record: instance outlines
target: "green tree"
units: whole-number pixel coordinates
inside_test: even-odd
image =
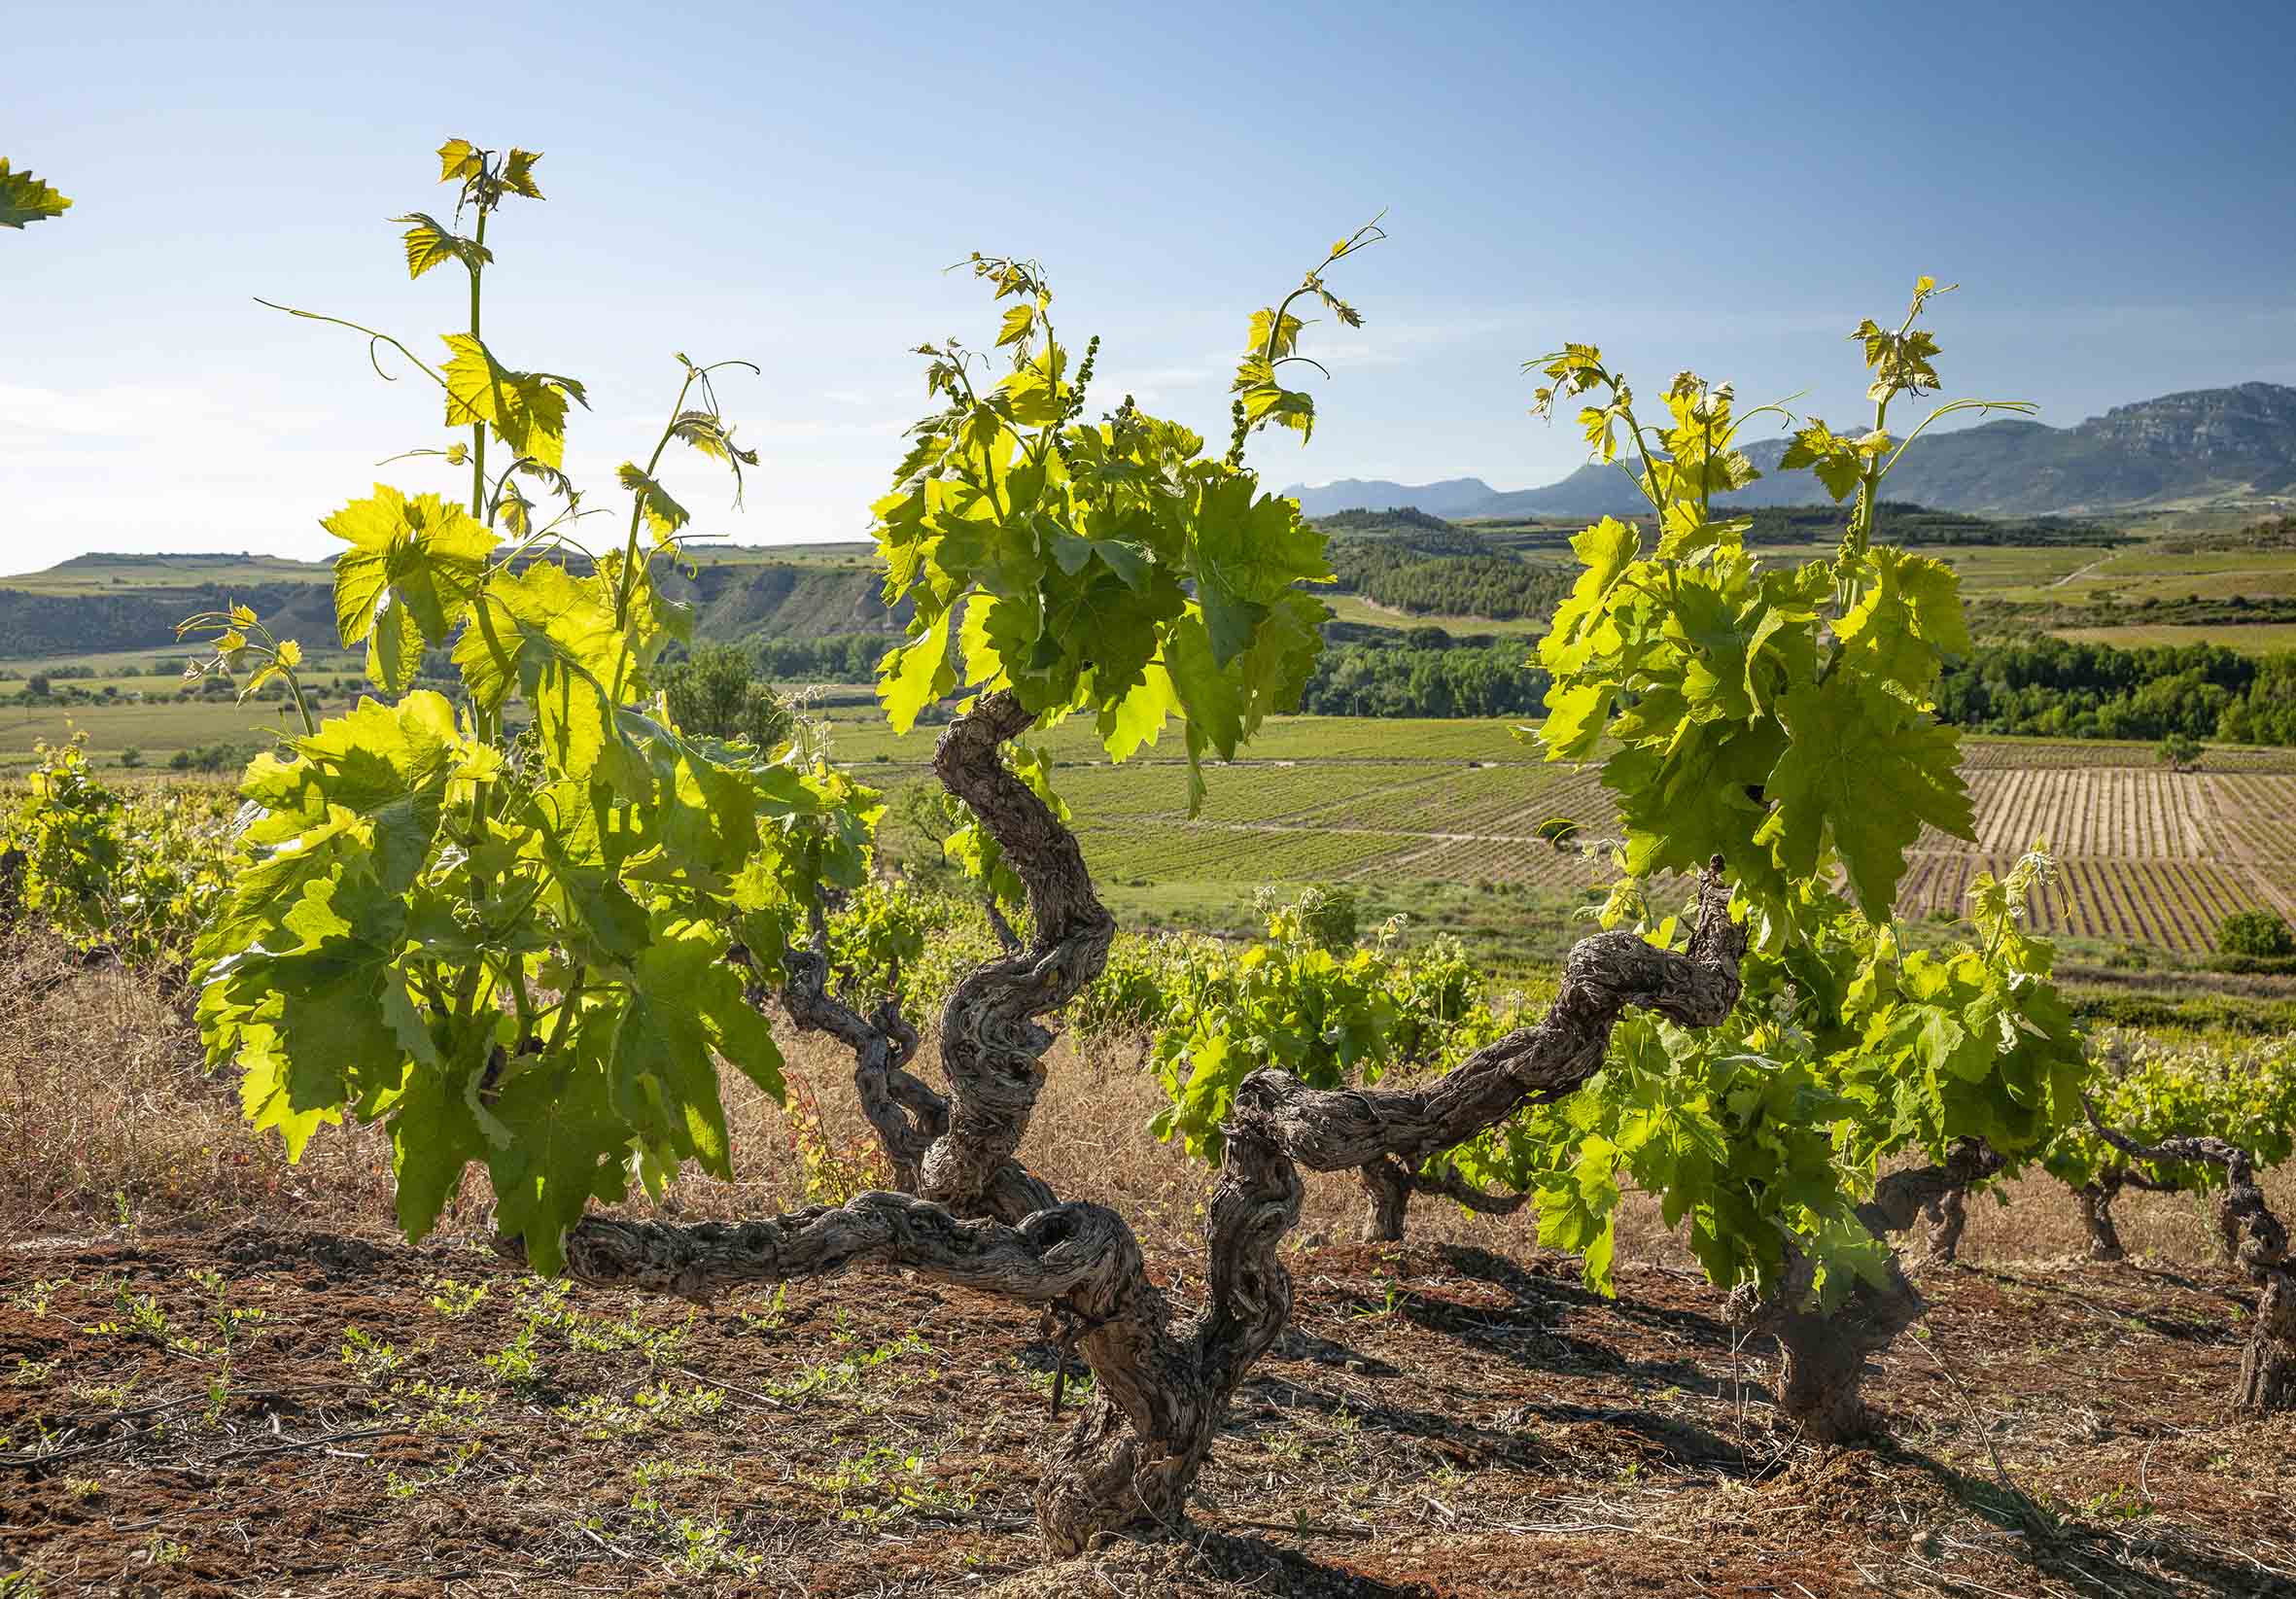
[[[2265,958],[2296,956],[2296,933],[2285,919],[2270,909],[2253,907],[2226,915],[2219,922],[2216,944],[2220,954]]]
[[[685,732],[725,740],[746,739],[758,749],[771,754],[786,745],[794,730],[794,715],[766,683],[754,679],[748,654],[740,646],[720,642],[698,643],[687,659],[669,667],[662,675],[662,687],[674,724]]]
[[[2156,756],[2161,763],[2174,772],[2187,772],[2197,767],[2202,755],[2202,747],[2197,739],[2186,733],[2172,732],[2161,739],[2156,747]]]

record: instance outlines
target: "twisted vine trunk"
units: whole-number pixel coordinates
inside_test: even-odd
[[[1407,1089],[1312,1090],[1285,1071],[1261,1070],[1238,1086],[1237,1104],[1250,1104],[1299,1164],[1322,1172],[1357,1169],[1384,1161],[1415,1174],[1431,1160],[1530,1104],[1552,1101],[1578,1089],[1600,1068],[1612,1027],[1627,1006],[1649,1009],[1685,1026],[1712,1026],[1725,1019],[1740,993],[1738,966],[1746,947],[1746,930],[1728,918],[1728,890],[1718,860],[1701,875],[1697,925],[1685,952],[1658,951],[1634,932],[1590,934],[1570,949],[1554,1000],[1539,1022],[1488,1044],[1442,1077]],[[1455,1178],[1413,1177],[1412,1187],[1458,1197],[1478,1194]],[[1522,1198],[1479,1196],[1481,1209],[1513,1209]]]
[[[812,945],[791,948],[784,957],[785,981],[782,996],[785,1010],[799,1029],[824,1031],[846,1044],[855,1058],[855,1095],[887,1159],[894,1189],[914,1194],[922,1179],[922,1163],[934,1140],[948,1132],[950,1118],[946,1099],[907,1068],[918,1048],[918,1034],[903,1017],[892,993],[866,1016],[829,991],[828,933],[820,908],[811,907]],[[897,969],[889,986],[898,993]]]
[[[1957,1263],[1959,1246],[1966,1227],[1966,1189],[1953,1187],[1925,1207],[1932,1230],[1926,1264],[1936,1267],[1949,1266]]]
[[[1066,1437],[1051,1446],[1037,1507],[1040,1528],[1054,1554],[1079,1554],[1103,1533],[1176,1533],[1184,1526],[1187,1500],[1237,1386],[1288,1323],[1293,1292],[1277,1247],[1298,1217],[1302,1191],[1297,1170],[1268,1132],[1246,1115],[1233,1125],[1207,1218],[1208,1303],[1176,1325],[1128,1225],[1111,1210],[1088,1202],[1056,1203],[1012,1225],[989,1218],[963,1218],[929,1200],[884,1192],[760,1222],[684,1226],[586,1217],[565,1238],[568,1273],[583,1283],[708,1299],[732,1287],[835,1275],[862,1261],[906,1268],[935,1280],[1042,1305],[1094,1371],[1099,1395]],[[523,1247],[513,1238],[498,1245],[512,1259],[523,1259]]]
[[[1471,1185],[1447,1163],[1416,1170],[1390,1157],[1368,1163],[1357,1171],[1366,1193],[1367,1206],[1362,1234],[1365,1241],[1398,1241],[1404,1237],[1404,1224],[1411,1195],[1426,1194],[1452,1199],[1468,1210],[1486,1215],[1508,1215],[1522,1207],[1532,1197],[1530,1192],[1493,1194]]]
[[[2245,1225],[2244,1212],[2238,1207],[2236,1194],[2229,1189],[2212,1197],[2211,1215],[2223,1258],[2228,1264],[2241,1265]]]
[[[1729,1318],[1746,1333],[1775,1337],[1781,1353],[1777,1403],[1781,1420],[1820,1443],[1840,1443],[1862,1437],[1874,1429],[1876,1419],[1862,1397],[1861,1385],[1868,1362],[1917,1321],[1926,1309],[1926,1303],[1892,1256],[1885,1288],[1859,1280],[1841,1304],[1829,1312],[1815,1308],[1815,1264],[1790,1245],[1778,1289],[1758,1300],[1747,1286],[1731,1297]]]
[[[1814,1264],[1790,1246],[1778,1288],[1763,1299],[1743,1288],[1731,1298],[1730,1318],[1748,1332],[1775,1336],[1782,1353],[1778,1404],[1781,1419],[1819,1443],[1846,1442],[1873,1431],[1877,1420],[1861,1396],[1862,1381],[1868,1363],[1924,1315],[1927,1304],[1892,1253],[1882,1286],[1857,1279],[1842,1304],[1830,1311],[1818,1310],[1814,1302]],[[1965,1139],[1955,1144],[1942,1164],[1894,1172],[1878,1181],[1872,1198],[1857,1208],[1858,1219],[1882,1242],[1910,1230],[1919,1216],[2000,1171],[2005,1162],[1980,1140]]]
[[[1238,1087],[1207,1219],[1207,1302],[1194,1315],[1175,1322],[1124,1219],[1098,1204],[1061,1201],[1011,1159],[1019,1131],[994,1120],[1025,1123],[1038,1078],[1033,1021],[1107,946],[1106,919],[1082,883],[1080,858],[1072,880],[1057,862],[1041,897],[1029,877],[1037,942],[968,979],[970,994],[950,1007],[968,1027],[950,1127],[924,1157],[927,1186],[969,1172],[982,1183],[975,1198],[948,1200],[881,1192],[759,1222],[680,1226],[586,1216],[564,1239],[569,1274],[588,1284],[707,1298],[732,1287],[829,1276],[868,1261],[1046,1309],[1061,1344],[1076,1346],[1097,1380],[1097,1398],[1066,1436],[1049,1447],[1037,1516],[1051,1551],[1067,1556],[1107,1533],[1178,1532],[1194,1483],[1242,1380],[1278,1338],[1291,1314],[1292,1287],[1277,1248],[1300,1215],[1302,1165],[1328,1171],[1376,1164],[1405,1172],[1410,1185],[1488,1209],[1513,1209],[1523,1197],[1482,1195],[1445,1169],[1422,1176],[1425,1161],[1532,1099],[1569,1093],[1599,1068],[1611,1028],[1624,1007],[1637,1004],[1692,1026],[1718,1024],[1736,1001],[1745,932],[1730,921],[1718,862],[1702,880],[1700,923],[1686,954],[1657,951],[1633,934],[1596,934],[1572,950],[1554,1004],[1541,1023],[1491,1045],[1443,1078],[1411,1090],[1322,1094],[1280,1072],[1258,1071]],[[1010,1220],[999,1211],[1032,1191],[1045,1200]],[[514,1260],[524,1252],[515,1238],[499,1245]]]
[[[2205,1163],[2224,1169],[2226,1188],[2215,1203],[2218,1223],[2233,1243],[2235,1258],[2261,1290],[2232,1405],[2234,1415],[2251,1418],[2296,1409],[2296,1265],[2286,1228],[2270,1207],[2257,1177],[2254,1161],[2246,1151],[2223,1139],[2207,1136],[2173,1137],[2147,1147],[2099,1122],[2093,1103],[2084,1102],[2092,1124],[2105,1141],[2134,1159],[2159,1167]]]
[[[966,974],[942,1010],[941,1063],[950,1088],[946,1097],[910,1070],[919,1037],[890,996],[866,1015],[831,991],[826,926],[817,906],[811,945],[788,953],[783,1002],[796,1026],[836,1036],[853,1053],[855,1095],[888,1161],[894,1189],[942,1202],[960,1215],[989,1215],[1011,1223],[1058,1202],[1052,1191],[1015,1160],[1045,1078],[1041,1060],[1053,1037],[1035,1019],[1063,1005],[1101,971],[1115,931],[1114,920],[1096,900],[1076,838],[1044,802],[1004,765],[1001,747],[1034,720],[1014,694],[1006,691],[986,696],[946,729],[934,750],[935,773],[993,835],[1026,886],[1035,939],[1024,946],[994,902],[987,908],[1004,954]]]
[[[1045,1074],[1041,1060],[1053,1037],[1035,1019],[1064,1005],[1102,970],[1115,931],[1115,921],[1097,899],[1074,834],[1002,760],[1001,747],[1034,720],[1010,690],[986,695],[947,729],[935,748],[934,769],[949,791],[964,801],[996,840],[1026,886],[1031,924],[1030,942],[976,968],[957,985],[942,1008],[940,1049],[950,1091],[949,1125],[924,1154],[919,1194],[962,1213],[1016,1221],[1054,1202],[1050,1189],[1013,1159],[1029,1124]]]
[[[2073,1191],[2087,1236],[2089,1259],[2101,1262],[2118,1262],[2126,1259],[2126,1252],[2118,1234],[2111,1207],[2122,1186],[2118,1174],[2107,1174]]]
[[[1366,1210],[1361,1234],[1364,1242],[1398,1241],[1404,1237],[1404,1225],[1412,1185],[1409,1172],[1391,1162],[1371,1162],[1359,1168],[1358,1174],[1366,1196]]]

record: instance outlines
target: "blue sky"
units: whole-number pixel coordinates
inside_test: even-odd
[[[1652,393],[1682,365],[1842,420],[1861,408],[1850,326],[1896,309],[1919,271],[1965,285],[1934,317],[1951,392],[2032,399],[2058,425],[2152,394],[2256,378],[2296,383],[2296,40],[2279,5],[1045,7],[206,5],[22,7],[10,14],[0,153],[58,183],[77,208],[0,242],[0,573],[38,569],[85,549],[330,550],[317,520],[383,475],[408,489],[453,486],[444,473],[377,459],[443,439],[429,385],[378,383],[356,336],[264,312],[255,294],[374,323],[426,349],[461,323],[459,273],[406,282],[391,215],[447,204],[431,152],[447,135],[539,149],[546,203],[509,208],[496,224],[486,331],[504,360],[585,379],[596,410],[576,417],[569,463],[604,495],[613,463],[647,446],[676,387],[671,350],[760,364],[722,398],[765,462],[739,515],[713,480],[685,480],[698,527],[747,543],[858,536],[923,397],[910,345],[951,333],[987,343],[994,319],[975,285],[939,268],[977,247],[1044,261],[1064,331],[1105,335],[1098,387],[1216,432],[1242,325],[1337,237],[1384,207],[1392,240],[1336,274],[1369,325],[1311,330],[1306,347],[1333,367],[1312,445],[1270,437],[1255,453],[1272,482],[1478,474],[1504,488],[1552,481],[1580,463],[1573,431],[1531,422],[1520,361],[1571,338],[1596,341]]]

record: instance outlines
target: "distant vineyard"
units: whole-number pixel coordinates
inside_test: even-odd
[[[1120,882],[1137,878],[1152,881],[1182,880],[1253,883],[1341,878],[1368,861],[1391,857],[1415,842],[1396,834],[1332,832],[1300,828],[1258,829],[1205,825],[1152,824],[1132,827],[1083,827],[1078,830],[1089,867],[1096,876]]]
[[[1616,874],[1604,859],[1576,846],[1600,843],[1618,824],[1594,766],[1530,762],[1520,747],[1444,741],[1483,759],[1445,759],[1415,739],[1364,740],[1357,723],[1299,721],[1265,742],[1305,757],[1240,765],[1227,772],[1199,822],[1186,820],[1184,783],[1176,766],[1078,767],[1062,771],[1059,786],[1076,812],[1094,869],[1124,880],[1228,883],[1378,879],[1511,885],[1572,892],[1595,887]],[[2045,932],[2205,955],[2224,915],[2257,905],[2296,915],[2296,764],[2285,751],[2209,751],[2208,770],[2178,775],[2160,768],[2145,746],[1991,741],[1968,747],[1978,838],[1974,845],[1927,832],[1913,852],[1896,909],[1905,917],[1959,916],[1978,872],[2003,873],[2023,852],[2044,838],[2061,861],[2060,883],[2033,907],[2035,925]],[[1536,835],[1544,821],[1566,817],[1583,828],[1573,847],[1557,850]]]
[[[1970,738],[1963,742],[1963,766],[1973,771],[2036,767],[2092,768],[2117,766],[2151,769],[2159,765],[2155,745],[2147,742],[2061,739]],[[2200,763],[2203,771],[2296,773],[2296,748],[2210,747]]]

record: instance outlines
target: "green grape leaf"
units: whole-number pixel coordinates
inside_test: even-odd
[[[387,1122],[396,1180],[396,1210],[401,1232],[412,1242],[430,1234],[446,1203],[455,1197],[469,1164],[487,1159],[491,1147],[465,1090],[478,1066],[457,1064],[416,1065],[409,1072],[405,1091]]]
[[[30,222],[54,219],[72,206],[73,201],[27,170],[12,170],[6,157],[0,157],[0,226],[20,230]]]
[[[1007,309],[1003,315],[995,344],[999,348],[1026,340],[1035,329],[1038,309],[1033,302],[1023,301]]]
[[[337,879],[317,882],[280,917],[268,939],[204,964],[198,1016],[212,1060],[236,1060],[242,1068],[242,1106],[258,1128],[278,1127],[294,1159],[321,1121],[336,1121],[347,1102],[396,1091],[404,1078],[406,1054],[383,1008],[382,993],[403,924],[403,905],[363,886]]]
[[[764,1020],[746,1000],[741,973],[724,960],[728,940],[711,922],[667,917],[656,921],[650,943],[631,965],[632,991],[615,1029],[609,1062],[617,1107],[626,1120],[650,1141],[660,1143],[721,1178],[731,1176],[726,1127],[711,1052],[718,1051],[778,1100],[783,1096],[782,1059]]]
[[[1264,358],[1279,359],[1295,353],[1298,336],[1305,325],[1301,319],[1286,312],[1279,319],[1271,306],[1253,312],[1247,338],[1247,349]]]
[[[1574,584],[1573,592],[1557,608],[1540,646],[1540,661],[1556,674],[1579,670],[1588,657],[1582,643],[1607,610],[1611,595],[1637,558],[1640,537],[1633,527],[1607,516],[1573,538],[1572,546],[1585,569]]]
[[[1103,704],[1097,715],[1096,730],[1111,760],[1120,763],[1131,757],[1144,746],[1154,746],[1168,716],[1183,711],[1170,676],[1162,664],[1150,663],[1144,670],[1140,679],[1119,699]]]
[[[477,149],[468,141],[460,138],[450,138],[436,151],[441,162],[440,182],[467,180],[480,175],[483,169],[482,158]]]
[[[1870,463],[1889,447],[1888,435],[1877,431],[1858,438],[1835,435],[1823,420],[1814,418],[1795,434],[1779,461],[1782,471],[1808,467],[1837,504],[1854,494]]]
[[[1868,391],[1868,398],[1879,402],[1901,393],[1915,394],[1938,388],[1941,381],[1931,360],[1940,350],[1932,334],[1920,328],[1897,333],[1884,329],[1870,319],[1864,319],[1852,336],[1862,343],[1866,365],[1877,374]]]
[[[1191,777],[1191,817],[1198,813],[1202,795],[1201,755],[1207,748],[1218,752],[1221,759],[1231,759],[1243,733],[1243,698],[1239,683],[1218,666],[1200,612],[1192,608],[1165,634],[1165,662],[1174,692],[1186,717]]]
[[[1087,539],[1054,526],[1046,531],[1045,549],[1062,574],[1075,577],[1096,559],[1135,593],[1146,593],[1151,572],[1149,556],[1140,545],[1121,539]]]
[[[1322,601],[1303,589],[1284,593],[1272,603],[1252,643],[1237,663],[1237,672],[1244,694],[1242,736],[1247,739],[1256,733],[1266,715],[1296,711],[1322,645],[1320,629],[1325,610]]]
[[[492,252],[474,241],[457,235],[429,214],[414,212],[391,220],[410,225],[402,237],[410,279],[418,279],[432,268],[450,261],[460,261],[468,266],[478,266],[492,261]]]
[[[1833,626],[1861,672],[1897,687],[1918,703],[1926,704],[1939,675],[1942,656],[1966,656],[1971,649],[1956,573],[1943,562],[1887,547],[1876,547],[1869,554],[1874,579],[1857,606]]]
[[[1973,839],[1973,809],[1959,770],[1956,730],[1909,714],[1900,704],[1853,675],[1839,672],[1821,684],[1797,683],[1783,696],[1779,709],[1792,736],[1764,785],[1776,807],[1756,837],[1770,848],[1777,865],[1795,878],[1813,875],[1826,839],[1839,851],[1860,904],[1876,922],[1889,919],[1908,851],[1926,822],[1956,838]]]
[[[564,1270],[563,1236],[593,1199],[613,1202],[627,1196],[631,1129],[613,1100],[611,1075],[601,1049],[618,1013],[604,1015],[585,1005],[572,1058],[557,1053],[522,1066],[508,1077],[493,1111],[510,1134],[507,1145],[486,1149],[499,1231],[524,1238],[530,1266],[544,1276]]]
[[[339,641],[346,647],[368,643],[368,675],[389,694],[402,693],[411,681],[424,644],[443,642],[484,579],[488,556],[500,542],[494,534],[435,493],[408,497],[391,486],[376,483],[372,498],[353,502],[323,520],[322,526],[351,546],[335,558],[334,600]]]
[[[621,487],[632,492],[653,537],[654,549],[661,550],[671,546],[678,531],[691,520],[685,509],[668,494],[659,482],[633,463],[625,462],[617,469],[617,479]]]
[[[501,181],[505,189],[529,198],[539,200],[543,197],[533,176],[534,165],[542,157],[540,154],[512,147],[504,158],[501,173]]]
[[[1272,603],[1300,582],[1326,582],[1332,579],[1324,534],[1301,518],[1296,501],[1273,496],[1254,496],[1255,480],[1239,473],[1205,486],[1198,502],[1192,570],[1216,664],[1223,667],[1250,645],[1255,631]]]
[[[629,754],[616,719],[621,698],[634,681],[639,663],[627,633],[615,623],[612,602],[600,577],[576,578],[552,562],[537,562],[513,576],[497,574],[480,594],[453,656],[474,702],[490,711],[500,708],[514,687],[535,710],[535,727],[553,765],[561,772],[586,774],[596,767],[627,792],[634,783]]]
[[[951,612],[945,609],[908,643],[887,652],[879,665],[878,695],[897,735],[909,732],[923,710],[956,689],[956,673],[950,662]]]
[[[288,1083],[295,1068],[282,1049],[275,1028],[265,1028],[251,1038],[244,1029],[236,1031],[242,1114],[254,1131],[278,1130],[291,1163],[298,1162],[305,1146],[321,1126],[341,1125],[340,1079],[321,1078],[316,1086],[305,1085],[303,1096],[313,1101],[299,1108]]]
[[[1084,580],[1051,585],[1044,632],[1050,639],[1073,641],[1072,649],[1061,651],[1056,671],[1045,676],[1047,704],[1064,701],[1070,693],[1079,657],[1094,667],[1096,694],[1103,699],[1124,693],[1143,679],[1159,650],[1158,617],[1136,593],[1109,572],[1096,570]],[[1014,673],[1016,679],[1025,680],[1031,674]],[[1025,701],[1033,702],[1038,696],[1024,694]]]
[[[466,333],[440,335],[453,354],[440,369],[446,386],[445,423],[449,426],[488,425],[496,436],[519,457],[529,457],[553,469],[563,469],[568,400],[585,403],[580,384],[554,374],[515,371],[501,365],[481,341]]]
[[[229,900],[203,931],[195,952],[203,961],[269,939],[307,896],[328,894],[337,879],[353,880],[397,896],[412,886],[433,847],[449,783],[470,749],[458,730],[452,706],[437,693],[419,689],[390,707],[368,699],[294,744],[292,760],[266,753],[252,763],[240,792],[263,811],[241,837],[253,858],[235,876]]]

